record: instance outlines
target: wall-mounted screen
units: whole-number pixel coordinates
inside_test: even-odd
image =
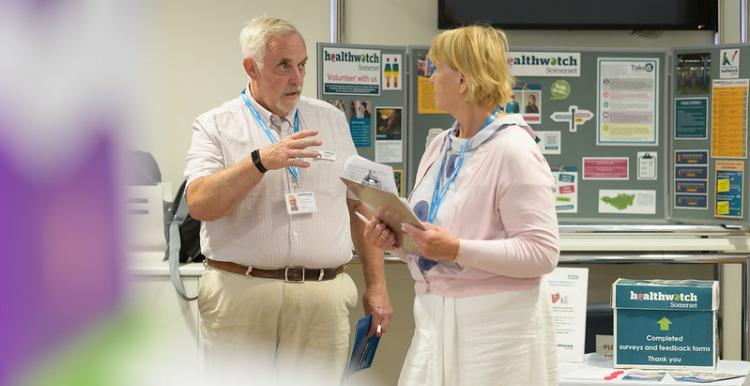
[[[535,0],[526,2],[515,0],[438,0],[438,28],[449,29],[464,25],[481,22],[508,29],[604,29],[637,30],[716,30],[718,25],[718,1],[714,0],[566,0]]]

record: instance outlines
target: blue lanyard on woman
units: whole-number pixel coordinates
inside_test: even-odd
[[[451,185],[452,185],[463,163],[465,150],[471,138],[467,138],[461,146],[459,156],[453,172],[447,179],[444,186],[441,187],[447,158],[448,150],[450,146],[446,146],[445,153],[442,160],[441,165],[434,189],[428,215],[428,223],[434,223],[435,218],[438,210]],[[498,105],[494,112],[477,131],[477,133],[487,127],[499,116],[500,109]]]
[[[247,107],[256,120],[259,126],[261,127],[272,144],[274,144],[278,141],[262,119],[258,111],[253,106],[246,94],[245,90],[242,90],[241,95]],[[298,167],[288,166],[287,169],[295,186],[299,184],[299,172]],[[293,128],[293,132],[296,133],[300,131],[298,113],[298,109],[295,113]]]

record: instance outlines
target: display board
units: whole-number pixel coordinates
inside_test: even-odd
[[[407,79],[405,65],[407,59],[406,47],[388,46],[371,46],[317,43],[318,69],[318,98],[329,102],[344,112],[347,118],[356,149],[361,156],[393,167],[397,185],[402,196],[406,195],[407,157]]]
[[[508,113],[520,113],[540,137],[539,145],[557,179],[556,204],[560,223],[646,223],[659,224],[668,222],[668,132],[667,128],[668,52],[649,50],[582,50],[578,51],[530,49],[515,49],[509,54],[515,79],[514,100],[501,107]],[[452,126],[453,118],[436,108],[429,79],[433,66],[426,57],[428,47],[410,47],[409,112],[409,160],[412,170],[416,170],[427,143],[438,133]],[[409,174],[409,188],[414,185],[414,174]]]
[[[750,47],[745,45],[717,46],[673,49],[671,71],[673,75],[671,99],[671,144],[669,184],[672,221],[683,223],[720,224],[740,227],[748,224],[749,213],[745,198],[748,166],[747,142],[748,80],[750,76]]]
[[[540,137],[539,145],[557,180],[556,203],[559,221],[563,224],[703,224],[747,227],[750,214],[745,198],[747,155],[747,121],[750,60],[741,61],[742,56],[750,54],[750,45],[734,45],[661,50],[615,50],[607,49],[565,50],[516,48],[509,55],[516,81],[513,100],[501,107],[508,113],[521,114]],[[413,186],[418,163],[428,142],[453,124],[453,118],[436,108],[429,76],[434,67],[426,57],[428,47],[350,45],[318,43],[318,97],[335,105],[346,114],[359,155],[392,166],[402,195],[406,197]]]

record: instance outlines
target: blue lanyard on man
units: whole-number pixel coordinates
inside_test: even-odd
[[[461,146],[458,158],[454,170],[446,180],[444,186],[442,183],[448,156],[449,145],[445,147],[445,151],[443,155],[439,172],[436,181],[427,218],[428,223],[434,223],[438,210],[444,199],[450,187],[454,182],[457,175],[463,163],[465,151],[471,138],[467,138]],[[476,132],[475,135],[494,122],[499,114],[500,110],[498,105],[493,113]],[[420,257],[419,262],[420,267],[424,270],[428,270],[438,263],[436,261]]]
[[[245,90],[242,90],[241,95],[247,107],[272,144],[279,142],[272,132],[265,123],[256,109],[252,105],[247,95]],[[296,187],[299,183],[299,168],[292,166],[288,166],[287,168],[292,180],[292,182]],[[299,122],[299,111],[297,110],[294,117],[293,132],[296,133],[300,131]]]

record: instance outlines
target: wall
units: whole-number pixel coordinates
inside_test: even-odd
[[[315,77],[316,71],[315,42],[328,40],[329,20],[327,0],[290,1],[226,0],[219,2],[162,0],[149,2],[150,7],[144,14],[144,33],[141,38],[143,48],[140,67],[142,82],[140,95],[136,95],[137,108],[133,134],[129,139],[131,148],[152,152],[161,168],[164,180],[172,183],[175,188],[182,182],[186,153],[190,143],[192,123],[197,116],[236,96],[246,86],[247,78],[242,67],[238,36],[245,22],[253,17],[265,14],[285,18],[294,24],[306,38],[309,62],[304,94],[313,98],[316,94]]]

